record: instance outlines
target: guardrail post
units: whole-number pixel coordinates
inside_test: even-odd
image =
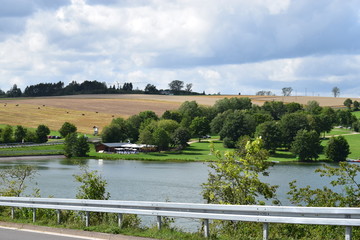
[[[345,240],[351,240],[352,238],[352,227],[350,226],[346,226],[345,231]]]
[[[208,238],[210,235],[209,220],[210,219],[204,219],[203,223],[204,221],[204,234],[205,238]]]
[[[36,208],[33,208],[33,222],[37,221],[36,220]]]
[[[13,206],[11,209],[11,218],[14,219],[15,217],[15,209]]]
[[[263,240],[268,240],[269,232],[269,223],[263,223]]]
[[[161,216],[157,216],[157,226],[158,230],[160,230],[162,226]]]
[[[85,223],[86,227],[89,227],[90,215],[90,213],[88,212],[86,212],[85,219]]]
[[[57,210],[57,224],[60,224],[61,222],[61,210]]]
[[[121,228],[123,220],[123,214],[122,213],[118,213],[118,226]]]
[[[351,240],[352,238],[352,227],[350,226],[346,226],[345,231],[345,240]],[[346,216],[345,214],[345,218],[351,218],[351,215],[347,214]]]

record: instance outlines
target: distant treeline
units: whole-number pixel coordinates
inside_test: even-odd
[[[50,96],[70,95],[85,94],[130,94],[128,93],[137,94],[141,93],[150,94],[175,95],[198,95],[201,93],[193,92],[191,88],[192,84],[187,84],[185,90],[182,89],[184,84],[182,81],[176,80],[172,81],[169,85],[169,89],[161,90],[163,89],[158,90],[156,86],[151,84],[147,84],[144,90],[134,89],[132,83],[125,83],[121,86],[119,85],[117,86],[113,85],[108,87],[105,82],[100,82],[95,80],[91,81],[87,80],[81,83],[73,81],[66,86],[60,81],[56,83],[41,83],[33,85],[27,86],[23,92],[14,83],[13,87],[9,91],[5,92],[0,89],[0,97],[27,97]],[[174,82],[179,84],[173,87]]]

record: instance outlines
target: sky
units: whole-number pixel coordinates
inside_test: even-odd
[[[292,87],[294,96],[332,96],[332,90],[336,85],[340,90],[340,97],[360,97],[360,1],[356,0],[203,0],[17,0],[0,0],[0,89],[7,91],[15,84],[23,90],[27,86],[36,84],[62,81],[66,85],[72,81],[96,80],[111,85],[122,85],[126,82],[131,82],[135,88],[144,89],[147,84],[153,84],[159,89],[166,89],[172,80],[180,80],[187,84],[192,83],[194,91],[210,94],[232,94],[253,95],[262,90],[281,95],[283,87]]]

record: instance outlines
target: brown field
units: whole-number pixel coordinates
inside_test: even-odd
[[[196,101],[198,104],[211,106],[218,100],[227,97],[249,97],[254,104],[261,105],[266,101],[298,102],[304,104],[311,100],[316,100],[322,106],[343,107],[343,103],[346,98],[321,97],[314,97],[292,96],[288,97],[274,96],[240,96],[236,95],[228,96],[221,95],[189,96],[146,95],[77,95],[73,96],[48,97],[34,98],[8,99],[0,99],[0,124],[21,125],[28,127],[36,127],[40,124],[44,124],[53,130],[58,130],[65,121],[71,122],[77,126],[79,131],[85,133],[92,133],[93,126],[97,126],[101,129],[105,126],[109,124],[114,117],[122,117],[126,118],[130,116],[146,110],[151,110],[160,115],[167,110],[177,109],[184,101]],[[360,100],[355,98],[352,100]]]

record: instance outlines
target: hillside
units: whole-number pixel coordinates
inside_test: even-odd
[[[304,104],[311,100],[317,100],[321,106],[343,107],[343,103],[346,98],[292,96],[288,97],[276,96],[244,96],[232,95],[228,96],[222,95],[173,96],[165,95],[114,94],[116,95],[78,95],[51,97],[28,98],[0,99],[0,124],[21,125],[28,127],[36,127],[40,124],[44,124],[55,130],[59,129],[64,122],[68,121],[75,124],[80,132],[91,134],[93,130],[93,126],[97,126],[101,129],[105,126],[109,124],[114,117],[122,117],[126,118],[130,116],[146,110],[151,110],[160,115],[167,110],[177,109],[184,101],[195,101],[202,105],[212,106],[218,100],[227,97],[248,97],[252,100],[253,104],[261,105],[266,101],[298,102]],[[360,99],[352,99],[359,101]]]

